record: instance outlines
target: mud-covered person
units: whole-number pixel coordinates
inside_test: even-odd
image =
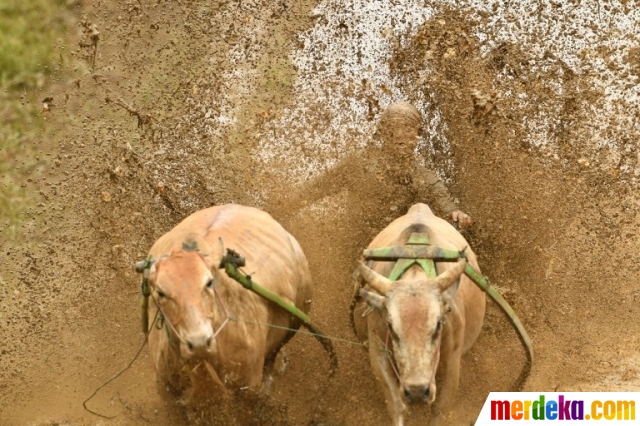
[[[427,203],[436,214],[449,220],[461,228],[468,228],[472,223],[471,217],[456,206],[449,191],[433,171],[421,165],[415,154],[421,127],[421,115],[414,106],[406,102],[396,102],[387,107],[381,116],[376,135],[380,140],[379,147],[366,147],[347,156],[335,166],[281,198],[277,203],[284,216],[296,213],[300,208],[326,197],[347,190],[347,222],[340,228],[357,233],[359,237],[367,239],[373,236],[399,215],[405,214],[409,207],[418,202]]]

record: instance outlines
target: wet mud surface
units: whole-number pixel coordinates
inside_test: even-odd
[[[255,425],[379,425],[388,422],[383,396],[350,326],[351,274],[360,252],[385,222],[403,213],[393,209],[367,227],[356,226],[367,211],[355,211],[348,198],[372,192],[348,187],[297,211],[278,201],[349,154],[376,145],[375,130],[381,111],[394,100],[408,100],[419,108],[424,120],[417,156],[445,181],[460,206],[475,219],[466,235],[483,270],[518,313],[533,338],[537,360],[525,391],[640,390],[638,351],[640,289],[637,262],[640,204],[638,187],[638,48],[630,37],[640,18],[630,2],[565,5],[526,2],[510,9],[481,2],[466,2],[461,6],[378,1],[368,12],[362,2],[254,1],[183,2],[141,1],[80,3],[64,59],[74,64],[73,75],[48,89],[57,101],[41,139],[43,165],[26,184],[38,197],[21,231],[25,243],[0,242],[0,337],[0,425],[143,425],[220,424]],[[143,341],[139,323],[139,278],[131,268],[161,235],[195,210],[224,202],[262,206],[296,236],[309,260],[315,288],[311,316],[336,342],[340,366],[335,378],[327,378],[328,359],[314,338],[300,334],[285,347],[288,369],[276,377],[269,400],[243,395],[219,412],[186,412],[160,399],[146,348],[132,367],[103,389],[87,405],[111,420],[85,412],[81,403],[132,359]],[[516,335],[498,309],[489,302],[484,328],[474,348],[463,359],[461,381],[450,425],[473,424],[489,391],[510,391],[526,359]],[[94,58],[91,28],[100,32]],[[421,424],[418,412],[407,424]],[[584,27],[580,16],[595,17]]]

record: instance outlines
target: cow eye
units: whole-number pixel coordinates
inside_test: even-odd
[[[206,284],[206,288],[211,289],[209,290],[213,290],[214,282],[213,278],[209,280]]]
[[[162,299],[166,298],[166,294],[162,291],[160,290],[156,290],[158,298],[161,299]]]

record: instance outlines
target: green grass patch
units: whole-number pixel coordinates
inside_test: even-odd
[[[1,0],[0,5],[0,86],[4,89],[12,89],[37,86],[42,77],[51,74],[54,46],[64,33],[63,13],[66,8],[66,1],[42,0]]]
[[[32,198],[23,188],[27,177],[35,166],[34,154],[37,150],[35,144],[36,137],[43,127],[41,89],[46,85],[49,78],[59,71],[60,64],[55,52],[56,45],[61,44],[65,36],[65,15],[71,3],[67,0],[0,0],[0,234],[6,238],[15,238],[20,218]]]

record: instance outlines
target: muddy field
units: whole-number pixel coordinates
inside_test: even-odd
[[[640,45],[637,39],[640,11],[635,2],[457,2],[265,0],[171,1],[82,1],[73,11],[76,24],[58,53],[73,73],[46,90],[56,100],[40,142],[39,166],[25,184],[37,198],[22,227],[23,244],[0,241],[0,425],[160,425],[213,424],[215,413],[186,413],[164,404],[158,395],[153,368],[145,349],[134,365],[87,403],[91,409],[113,419],[101,418],[84,410],[81,403],[132,359],[142,343],[139,313],[139,278],[131,269],[158,237],[196,209],[230,202],[264,207],[299,240],[310,262],[315,284],[312,318],[336,340],[340,366],[335,378],[327,379],[328,362],[314,338],[299,334],[286,348],[288,371],[277,377],[262,420],[255,420],[240,403],[237,424],[320,425],[380,425],[388,422],[383,397],[349,325],[350,276],[360,251],[380,229],[354,229],[352,215],[367,215],[345,209],[345,191],[291,212],[275,201],[353,151],[371,146],[381,111],[394,100],[413,102],[425,117],[417,156],[437,171],[475,223],[466,236],[479,257],[480,266],[516,310],[533,338],[537,359],[525,391],[640,390],[640,307],[640,270],[636,258],[640,229],[639,150]],[[472,425],[489,391],[510,391],[526,358],[517,337],[497,308],[490,303],[481,337],[463,362],[463,373],[451,425]],[[401,212],[391,211],[380,220],[389,221]]]

